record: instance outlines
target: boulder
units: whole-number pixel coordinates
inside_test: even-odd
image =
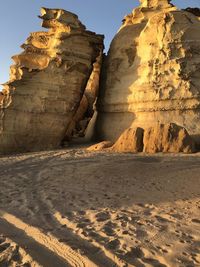
[[[111,150],[115,152],[128,152],[133,153],[142,152],[143,150],[143,140],[144,130],[141,128],[130,128],[126,130],[125,130],[119,138],[112,147]]]
[[[186,153],[191,153],[195,152],[195,143],[193,139],[189,136],[188,132],[184,128],[173,123],[169,123],[171,124],[159,124],[156,126],[145,130],[144,135],[144,141],[143,139],[144,145],[144,152],[149,153],[166,152],[173,153],[177,153],[181,152]]]
[[[97,137],[102,140],[108,140],[115,141],[125,129],[130,128],[140,127],[144,129],[152,127],[158,123],[166,124],[174,122],[178,125],[181,125],[200,143],[200,43],[200,22],[197,11],[193,12],[189,12],[185,10],[180,10],[174,6],[167,0],[141,0],[141,5],[124,18],[123,24],[114,38],[112,42],[106,59],[103,65],[100,93],[97,105],[98,114],[96,130]]]
[[[22,46],[24,52],[13,57],[15,64],[11,66],[10,77],[10,81],[4,85],[4,95],[3,102],[0,106],[0,153],[8,153],[50,149],[58,147],[65,136],[66,132],[80,105],[84,92],[94,68],[94,63],[98,61],[103,49],[103,37],[87,30],[75,14],[59,9],[54,9],[42,8],[41,11],[42,26],[49,29],[47,32],[44,31],[32,33]]]

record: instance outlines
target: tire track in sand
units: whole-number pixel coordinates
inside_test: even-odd
[[[54,253],[59,256],[63,259],[68,262],[70,266],[75,267],[84,267],[89,266],[93,267],[97,266],[95,264],[84,258],[79,254],[74,251],[68,246],[65,244],[59,242],[54,236],[50,235],[51,234],[46,235],[36,228],[25,223],[21,220],[16,217],[15,216],[8,213],[4,213],[3,211],[0,211],[1,218],[3,219],[12,225],[21,230],[28,236],[32,238],[41,245],[52,251]]]

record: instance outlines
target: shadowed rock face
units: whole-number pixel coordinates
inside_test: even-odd
[[[186,8],[185,11],[189,12],[195,15],[196,16],[200,17],[200,8]]]
[[[63,10],[42,8],[40,17],[43,21],[42,26],[50,30],[47,32],[36,32],[31,34],[22,46],[24,52],[13,57],[15,65],[11,66],[10,75],[10,81],[4,85],[3,95],[3,100],[0,100],[0,153],[7,153],[38,150],[53,148],[58,147],[64,137],[68,127],[72,119],[78,108],[97,58],[102,54],[103,46],[103,36],[86,30],[84,25],[79,20],[75,14]]]
[[[189,12],[177,9],[166,0],[159,1],[157,0],[148,1],[143,0],[140,7],[134,9],[132,13],[126,16],[119,31],[113,40],[106,60],[104,64],[99,100],[97,105],[99,114],[97,122],[97,134],[103,140],[108,140],[115,141],[125,129],[132,127],[140,127],[144,129],[153,126],[159,122],[164,124],[173,122],[184,127],[190,135],[196,136],[196,140],[200,140],[200,61],[200,21],[198,17]]]
[[[99,91],[99,84],[100,76],[102,61],[102,54],[100,54],[96,61],[93,65],[93,70],[91,74],[89,79],[78,109],[73,117],[73,118],[68,128],[66,133],[65,140],[70,140],[75,137],[85,137],[85,136],[88,130],[88,125],[92,122],[92,118],[94,118],[95,105],[96,101]],[[84,138],[83,142],[84,140],[87,138]]]

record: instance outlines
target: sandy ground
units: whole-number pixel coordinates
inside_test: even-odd
[[[143,155],[95,153],[87,152],[83,149],[71,149],[12,156],[0,158],[0,266],[22,266],[26,267],[31,266],[59,267],[66,266],[100,266],[104,267],[117,266],[189,267],[200,266],[200,154],[192,155],[165,155],[147,156]]]

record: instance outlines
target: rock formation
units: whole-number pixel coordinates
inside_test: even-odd
[[[200,18],[197,16],[198,12],[189,10],[179,10],[175,7],[167,0],[141,0],[141,5],[124,18],[122,26],[112,42],[107,58],[104,64],[98,104],[97,135],[102,140],[108,140],[115,141],[125,129],[132,127],[140,127],[144,129],[152,127],[158,123],[166,124],[171,123],[175,123],[184,127],[200,143]]]
[[[78,108],[87,84],[93,70],[95,62],[99,62],[99,57],[101,57],[103,48],[103,36],[86,30],[84,25],[79,20],[75,14],[63,10],[42,8],[40,17],[43,21],[42,26],[50,30],[47,32],[33,32],[22,46],[24,50],[21,54],[13,57],[15,65],[11,66],[10,77],[10,81],[4,85],[3,96],[0,107],[0,153],[6,153],[47,149],[58,147],[63,139],[72,120]]]
[[[144,142],[144,147],[143,151],[147,153],[167,152],[172,153],[177,153],[181,152],[186,153],[191,153],[195,152],[195,144],[193,140],[184,128],[172,123],[168,124],[159,124],[155,126],[145,130],[143,144]]]
[[[126,130],[125,130],[113,146],[112,145],[111,151],[118,152],[128,152],[132,153],[143,152],[143,140],[144,130],[141,128],[130,128]]]
[[[88,148],[89,151],[101,150],[105,148],[110,148],[106,151],[112,152],[133,153],[143,152],[148,153],[156,153],[160,152],[169,153],[180,153],[178,152],[187,153],[191,153],[196,152],[196,145],[193,139],[189,136],[188,132],[184,128],[173,123],[165,124],[159,124],[158,124],[144,130],[144,129],[138,127],[136,128],[129,128],[124,131],[112,147],[110,147],[112,143],[108,141],[101,142]]]

